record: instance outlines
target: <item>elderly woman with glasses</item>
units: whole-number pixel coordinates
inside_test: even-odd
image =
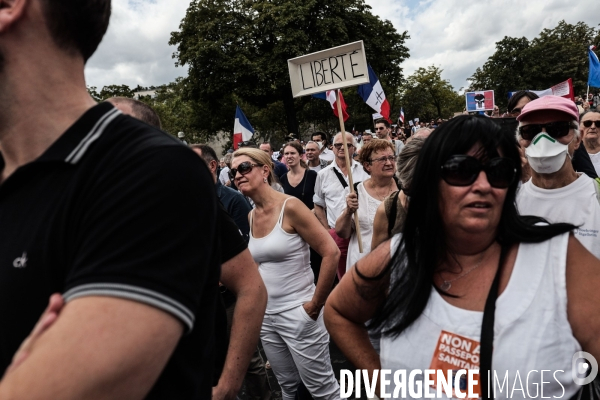
[[[468,387],[489,399],[488,390],[497,397],[512,398],[495,383],[507,379],[511,388],[515,385],[534,397],[542,384],[544,396],[570,398],[578,391],[586,376],[584,360],[573,355],[582,350],[600,360],[600,262],[569,232],[576,227],[569,224],[549,224],[537,217],[519,215],[514,202],[521,171],[519,151],[513,134],[484,116],[458,116],[434,131],[424,144],[414,172],[411,197],[403,230],[356,264],[329,297],[325,311],[327,328],[335,341],[356,369],[399,371],[434,370],[433,374],[421,373],[399,390],[417,390],[423,397],[435,391],[432,384],[463,397]],[[382,332],[380,356],[373,350],[363,324],[370,319],[369,327]],[[482,371],[479,376],[470,376],[460,369]],[[571,370],[582,372],[576,384]]]
[[[231,173],[239,190],[254,201],[255,209],[249,213],[250,237],[248,247],[254,259],[259,265],[259,271],[267,289],[268,296],[266,312],[262,325],[260,337],[267,357],[282,390],[283,399],[292,400],[301,380],[314,398],[325,399],[339,398],[339,387],[331,365],[329,351],[329,336],[324,326],[322,308],[332,286],[339,257],[339,251],[332,238],[301,200],[274,190],[270,185],[274,180],[272,161],[268,153],[255,149],[243,148],[233,154]],[[309,259],[309,245],[323,257],[319,277],[316,287]]]
[[[364,181],[355,183],[355,192],[351,194],[349,188],[346,188],[346,207],[336,221],[335,229],[338,236],[350,240],[346,265],[346,272],[360,259],[371,251],[371,241],[373,233],[373,223],[377,209],[385,198],[399,189],[395,181],[396,163],[395,149],[392,143],[386,140],[374,139],[362,147],[359,161],[362,165],[364,170],[370,177]],[[359,250],[358,236],[355,230],[354,214],[357,211],[363,249],[362,254]]]

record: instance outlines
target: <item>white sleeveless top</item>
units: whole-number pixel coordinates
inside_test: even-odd
[[[349,243],[346,264],[346,271],[350,270],[352,266],[365,256],[371,252],[371,244],[373,233],[373,228],[374,220],[377,209],[382,202],[373,197],[369,194],[364,186],[364,181],[357,185],[357,190],[359,206],[357,211],[363,246],[363,252],[359,253],[358,236],[355,230],[354,217],[352,217],[352,234]],[[345,190],[345,194],[348,195],[350,191],[349,186]]]
[[[266,314],[274,314],[294,308],[311,300],[315,289],[314,280],[314,274],[310,266],[310,253],[308,244],[297,234],[289,234],[282,227],[285,205],[289,199],[288,197],[283,204],[279,219],[271,232],[266,237],[258,238],[253,237],[253,210],[250,216],[250,238],[248,246],[253,258],[259,265],[259,271],[267,289],[268,297]]]
[[[541,371],[544,370],[543,397],[569,398],[581,387],[574,384],[571,375],[572,356],[582,348],[573,335],[567,316],[566,261],[568,234],[563,234],[541,243],[520,245],[512,274],[505,290],[497,299],[496,305],[492,367],[498,377],[496,388],[496,398],[515,398],[534,397],[536,389],[540,390],[542,380]],[[394,370],[407,369],[407,375],[414,369],[479,369],[479,345],[483,312],[465,310],[447,303],[439,293],[432,288],[428,304],[422,314],[412,325],[396,338],[385,336],[381,339],[381,368]],[[400,235],[396,235],[391,242],[391,252],[396,251]],[[504,383],[504,390],[499,389],[508,370],[508,386]]]

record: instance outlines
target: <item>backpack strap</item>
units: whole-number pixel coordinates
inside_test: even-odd
[[[388,238],[392,238],[392,231],[394,227],[397,214],[397,204],[400,191],[396,191],[392,196],[392,202],[389,215],[388,216]]]
[[[334,167],[332,167],[333,170],[335,174],[339,180],[344,189],[349,186],[348,185],[348,184],[340,172]]]

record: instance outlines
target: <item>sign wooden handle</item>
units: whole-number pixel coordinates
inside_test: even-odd
[[[343,144],[345,156],[346,165],[348,170],[348,176],[350,191],[350,193],[354,193],[354,187],[352,175],[352,168],[351,159],[349,155],[345,128],[343,114],[341,106],[340,96],[339,88],[336,92],[336,101],[337,107],[340,126],[340,130],[342,134]],[[359,248],[359,253],[363,253],[362,234],[361,236],[357,210],[354,213],[355,228],[357,236]]]

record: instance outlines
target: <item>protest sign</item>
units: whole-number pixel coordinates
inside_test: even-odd
[[[373,120],[377,120],[378,119],[383,118],[382,114],[378,113],[373,113],[372,116]]]
[[[494,106],[494,90],[487,90],[483,91],[469,92],[465,93],[466,105],[466,111],[471,112],[493,110]]]
[[[370,82],[363,42],[359,41],[295,58],[288,60],[288,66],[290,77],[293,97],[299,97],[362,84]]]
[[[370,82],[363,42],[359,41],[329,49],[294,58],[288,60],[288,65],[293,97],[299,97],[328,91],[335,90],[340,128],[341,133],[345,131],[344,121],[339,89],[347,87],[365,84]],[[350,193],[354,193],[354,187],[352,175],[351,160],[349,154],[346,135],[342,134],[342,138],[346,164],[348,168],[348,177]],[[355,226],[359,247],[359,253],[363,252],[362,240],[357,212],[355,211],[354,216]]]

